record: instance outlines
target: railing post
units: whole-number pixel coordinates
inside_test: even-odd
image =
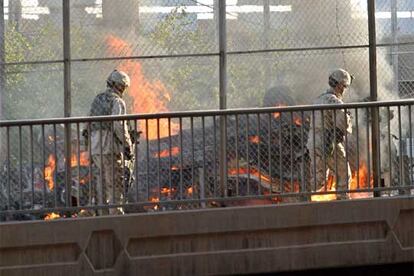
[[[369,57],[370,79],[370,101],[378,101],[377,92],[377,70],[376,47],[376,36],[375,13],[375,0],[367,0],[368,14],[369,47]],[[371,107],[371,125],[372,131],[371,135],[372,151],[373,179],[373,187],[376,188],[380,187],[380,158],[379,145],[380,141],[379,126],[379,111],[378,107]],[[374,196],[376,197],[380,196],[380,192],[374,190]]]
[[[397,36],[398,29],[397,8],[397,0],[392,0],[391,3],[391,21],[392,37],[392,41],[393,45],[398,43],[398,34]],[[391,57],[394,75],[394,86],[395,92],[399,94],[399,86],[398,71],[399,73],[398,64],[398,45],[394,45],[391,48]]]
[[[70,0],[62,0],[63,10],[63,43],[64,65],[64,117],[71,117],[71,60],[70,37]],[[65,137],[64,141],[65,153],[65,165],[66,203],[67,207],[71,205],[71,184],[72,180],[71,169],[71,124],[67,123],[69,124],[65,124]]]
[[[264,47],[267,51],[268,50],[270,45],[269,41],[270,19],[270,0],[263,0],[263,17],[264,23],[263,25]],[[265,79],[264,77],[265,85],[265,92],[269,89],[272,83],[271,76],[271,55],[270,55],[266,53],[264,56],[266,60],[265,65]]]
[[[226,99],[227,81],[227,52],[226,19],[226,0],[218,0],[218,12],[219,16],[218,20],[219,28],[219,51],[220,55],[219,72],[220,73],[219,80],[219,103],[220,109],[226,109],[227,107]],[[220,187],[223,197],[227,196],[227,188],[227,151],[226,122],[226,116],[220,116],[220,152],[219,156],[220,160],[220,167],[219,171],[220,175]]]

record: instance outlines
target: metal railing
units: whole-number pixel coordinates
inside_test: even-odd
[[[412,195],[414,189],[413,100],[401,101],[375,102],[335,105],[294,106],[270,108],[222,110],[208,111],[34,120],[0,121],[0,131],[6,145],[6,160],[0,170],[0,216],[2,220],[21,219],[40,219],[52,215],[68,217],[83,215],[121,214],[127,212],[144,212],[164,210],[178,210],[224,206],[237,206],[249,204],[276,204],[289,202],[365,198],[380,196]],[[380,159],[376,160],[372,153],[373,132],[372,127],[372,114],[374,110],[379,113],[378,130],[378,150]],[[119,126],[128,127],[134,144],[128,146],[127,136],[121,141],[111,134]],[[341,132],[341,116],[352,118],[352,133]],[[226,152],[220,154],[220,144],[224,144]],[[224,181],[220,181],[220,171],[224,172]],[[71,135],[70,140],[66,139],[68,131]],[[219,131],[225,124],[225,132]],[[374,182],[375,174],[380,181]],[[67,167],[71,167],[69,177]]]

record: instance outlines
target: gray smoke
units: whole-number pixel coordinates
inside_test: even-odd
[[[318,95],[325,92],[328,87],[328,75],[334,68],[344,68],[355,76],[355,80],[345,97],[345,102],[359,102],[369,100],[370,93],[369,58],[369,50],[365,47],[350,49],[313,50],[296,52],[280,53],[274,55],[273,75],[275,76],[273,85],[284,85],[290,87],[297,104],[311,104]],[[358,13],[358,6],[355,6],[356,1],[346,0],[330,0],[300,1],[292,1],[292,14],[280,20],[284,22],[287,29],[280,38],[283,44],[298,48],[336,46],[368,45],[368,23],[364,6]],[[400,142],[394,138],[400,139],[399,134],[398,113],[396,109],[392,107],[389,118],[387,108],[382,108],[380,112],[381,168],[384,178],[388,177],[389,168],[394,165],[397,152],[396,142]],[[388,49],[377,48],[377,75],[378,101],[399,99],[398,91],[393,85],[395,76],[391,65]],[[366,130],[370,125],[370,121],[367,117],[367,112],[359,110],[358,118],[359,130],[359,162],[367,162],[367,153],[372,153],[371,137],[367,138]],[[350,161],[355,170],[356,164],[356,132],[349,138],[350,150]],[[407,110],[402,109],[401,127],[403,132],[408,129]],[[380,42],[383,37],[379,34],[376,39]],[[386,178],[387,186],[391,181]],[[356,125],[354,112],[354,130]],[[395,118],[391,119],[393,113]]]

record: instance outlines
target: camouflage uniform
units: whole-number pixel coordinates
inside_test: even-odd
[[[122,204],[125,197],[124,190],[128,184],[124,180],[124,172],[125,166],[127,166],[124,153],[126,148],[131,149],[132,146],[127,124],[123,121],[115,121],[113,122],[95,122],[91,124],[91,141],[90,145],[93,163],[98,168],[97,181],[97,196],[99,205],[107,203]],[[122,93],[118,92],[115,88],[107,87],[106,91],[96,96],[91,106],[90,112],[89,116],[118,115],[126,115],[126,106],[125,102],[122,98]],[[110,214],[116,214],[123,213],[122,208],[111,208],[109,211]]]
[[[352,179],[352,174],[349,163],[346,158],[346,152],[344,144],[344,137],[345,133],[352,134],[352,128],[351,117],[342,109],[324,110],[322,117],[322,112],[316,110],[314,120],[312,123],[307,146],[311,160],[311,168],[310,166],[311,176],[310,183],[316,183],[312,188],[316,186],[316,190],[321,190],[331,172],[336,178],[336,190],[339,191],[348,189]],[[342,104],[344,103],[340,96],[336,95],[332,87],[327,92],[320,95],[314,103],[317,104]],[[337,199],[345,199],[348,197],[346,193],[339,193]],[[312,128],[315,128],[315,135],[313,135]],[[336,113],[336,122],[335,119],[335,111]]]

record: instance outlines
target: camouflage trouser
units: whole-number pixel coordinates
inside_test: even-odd
[[[92,158],[94,163],[98,169],[97,180],[96,185],[97,197],[97,201],[99,205],[111,203],[112,204],[122,204],[124,197],[124,187],[123,183],[124,177],[124,167],[122,163],[122,159],[121,154],[115,155],[112,158],[112,154],[106,154],[102,155],[93,155]],[[120,208],[109,208],[109,214],[120,214],[124,211]],[[108,213],[105,210],[104,213]]]
[[[311,187],[316,189],[316,191],[320,190],[324,185],[330,173],[335,177],[336,187],[336,191],[343,191],[348,189],[352,180],[352,174],[349,163],[346,159],[346,152],[343,143],[335,143],[332,150],[328,149],[320,135],[316,135],[314,144],[311,138],[308,143],[308,147],[311,161],[310,174],[310,179]],[[344,199],[349,197],[344,193],[339,193],[337,197],[339,199]],[[325,154],[323,153],[325,148]]]

